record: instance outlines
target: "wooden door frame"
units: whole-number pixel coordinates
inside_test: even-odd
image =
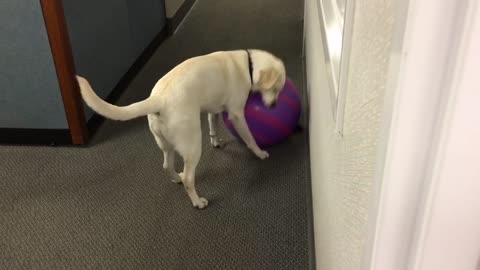
[[[62,0],[40,0],[42,10],[53,58],[62,98],[71,137],[72,143],[77,145],[86,143],[88,136],[88,131],[84,112],[83,103],[80,94],[79,87],[75,78],[76,73],[73,55],[67,28],[64,12]]]

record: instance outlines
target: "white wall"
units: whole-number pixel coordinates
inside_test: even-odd
[[[480,270],[480,171],[478,165],[480,158],[480,126],[476,124],[480,110],[479,104],[480,100],[478,65],[480,61],[480,54],[477,50],[480,46],[480,4],[475,1],[465,4],[465,13],[459,12],[455,13],[464,21],[463,31],[458,31],[459,48],[454,66],[454,70],[449,73],[453,75],[449,91],[450,95],[443,118],[439,141],[440,146],[434,162],[430,192],[425,204],[427,209],[423,218],[422,228],[417,247],[416,270],[426,270],[430,269],[443,270],[455,269],[460,270]],[[454,55],[455,51],[449,54]]]
[[[369,207],[371,203],[377,144],[382,112],[392,32],[393,16],[392,0],[373,0],[357,1],[354,22],[350,65],[343,137],[339,137],[334,131],[335,126],[325,69],[320,27],[317,5],[317,0],[306,0],[305,21],[307,76],[307,86],[309,90],[310,106],[310,132],[312,181],[317,269],[326,270],[357,270],[361,268],[367,234]]]

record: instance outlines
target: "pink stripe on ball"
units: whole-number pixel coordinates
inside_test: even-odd
[[[300,94],[298,90],[290,79],[287,79],[284,87],[280,93],[277,102],[277,107],[270,109],[265,106],[259,93],[251,93],[248,98],[245,109],[245,117],[250,130],[258,145],[262,147],[267,147],[286,140],[295,130],[298,124],[301,112]],[[228,113],[223,114],[225,124],[232,134],[238,137],[238,135],[234,129],[232,124],[228,119]]]

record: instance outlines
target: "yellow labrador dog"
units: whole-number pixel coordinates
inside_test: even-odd
[[[83,98],[90,108],[98,113],[110,119],[123,121],[138,117],[147,115],[150,129],[158,145],[164,153],[164,161],[163,166],[176,183],[183,183],[187,193],[195,207],[202,209],[208,205],[208,201],[197,194],[195,187],[195,170],[201,155],[201,125],[200,116],[201,112],[208,112],[211,143],[214,147],[220,147],[220,142],[216,134],[216,126],[219,121],[221,112],[226,111],[236,130],[247,146],[258,158],[264,159],[269,156],[267,152],[260,149],[251,134],[244,116],[244,107],[250,91],[260,91],[266,106],[274,106],[286,79],[286,71],[282,61],[270,53],[260,50],[238,50],[217,52],[188,59],[174,68],[158,81],[147,99],[124,107],[115,106],[104,101],[97,96],[86,79],[77,77]],[[177,174],[174,168],[175,150],[184,159],[184,168],[183,173]]]

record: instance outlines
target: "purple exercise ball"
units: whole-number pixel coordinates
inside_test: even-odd
[[[285,85],[279,95],[275,108],[269,108],[263,104],[261,95],[257,92],[252,92],[248,97],[244,112],[247,123],[251,132],[257,143],[261,147],[267,147],[281,142],[288,138],[293,133],[297,127],[301,112],[301,102],[300,93],[291,80],[287,78]],[[228,113],[223,113],[224,121],[227,127],[234,136],[241,140],[228,117]]]

